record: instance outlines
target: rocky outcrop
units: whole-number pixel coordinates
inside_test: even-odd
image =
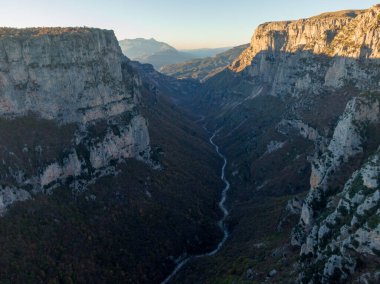
[[[42,170],[41,176],[24,180],[24,184],[30,184],[34,187],[35,191],[50,191],[54,186],[70,177],[77,179],[73,185],[76,190],[83,190],[86,186],[88,175],[91,179],[108,174],[117,174],[111,164],[112,161],[120,162],[128,158],[135,158],[149,164],[153,167],[158,167],[149,160],[150,151],[149,136],[145,119],[140,115],[134,117],[128,125],[124,126],[114,126],[114,129],[108,128],[104,134],[104,138],[100,140],[96,137],[92,137],[86,133],[84,138],[79,141],[78,146],[73,146],[72,152],[65,157],[62,162],[56,162],[52,163]],[[79,151],[86,151],[84,153],[78,154]]]
[[[347,163],[348,159],[363,151],[363,142],[370,138],[365,136],[366,128],[370,124],[379,123],[380,119],[379,106],[378,98],[374,96],[369,95],[355,98],[348,103],[346,109],[335,128],[333,136],[327,148],[320,157],[317,156],[312,162],[312,171],[310,181],[311,188],[302,209],[300,225],[306,232],[310,231],[314,223],[314,210],[319,210],[327,196],[333,193],[329,192],[329,179],[339,168],[343,163]],[[302,236],[300,240],[299,230],[295,230],[298,232],[293,235],[293,244],[299,244],[303,243]]]
[[[330,283],[334,280],[342,281],[348,278],[354,271],[357,264],[355,254],[379,256],[380,248],[380,214],[380,194],[377,182],[380,173],[379,154],[377,151],[362,168],[354,173],[345,185],[343,190],[338,196],[333,198],[338,200],[328,205],[326,209],[332,212],[325,217],[320,218],[315,222],[311,231],[307,237],[307,241],[303,243],[301,251],[301,256],[313,256],[315,260],[312,265],[305,266],[308,267],[324,263],[324,268],[319,275],[313,275],[323,283]],[[308,272],[302,272],[299,278],[306,282]]]
[[[53,136],[48,139],[37,139],[38,145],[32,146],[27,137],[17,134],[17,141],[13,141],[13,145],[4,143],[1,148],[7,155],[3,157],[0,183],[11,183],[11,187],[1,187],[0,192],[3,202],[0,208],[2,213],[12,202],[30,198],[32,193],[49,192],[56,187],[68,183],[75,190],[83,190],[101,176],[117,173],[114,168],[114,164],[129,158],[135,158],[154,166],[150,161],[150,142],[146,119],[139,112],[139,101],[142,85],[140,77],[127,58],[123,56],[113,31],[85,28],[51,28],[15,29],[1,28],[0,33],[0,115],[2,119],[2,126],[12,132],[18,130],[10,126],[23,118],[32,121],[37,117],[39,121],[37,125],[39,133],[50,132],[60,132],[59,128],[71,128],[63,137],[67,141],[60,146]],[[50,154],[53,144],[56,155]]]
[[[284,146],[285,142],[274,141],[270,141],[270,142],[267,146],[267,151],[263,154],[266,155],[264,154],[269,154],[274,152],[280,149]]]
[[[274,55],[279,52],[286,52],[309,51],[313,54],[323,54],[330,45],[338,33],[342,29],[356,17],[362,13],[362,11],[345,11],[343,12],[331,13],[325,14],[307,19],[303,19],[295,21],[272,22],[263,24],[259,26],[252,37],[251,44],[231,66],[232,70],[239,72],[252,65],[252,61],[263,51]],[[259,67],[265,67],[263,65]]]
[[[283,119],[277,126],[277,130],[281,133],[287,135],[291,131],[289,130],[294,129],[303,137],[314,142],[316,148],[321,150],[325,148],[326,148],[327,140],[325,137],[319,134],[318,130],[310,126],[299,120],[289,120]]]
[[[251,44],[229,68],[234,72],[243,72],[244,76],[251,77],[262,84],[269,85],[271,89],[270,94],[277,96],[293,95],[297,97],[307,93],[319,94],[328,89],[336,89],[342,87],[348,83],[361,90],[376,90],[379,82],[379,72],[368,72],[368,69],[379,64],[379,38],[378,31],[380,9],[377,5],[368,10],[358,11],[346,11],[335,13],[323,14],[319,16],[296,21],[279,22],[267,23],[259,26],[252,39]]]
[[[311,189],[314,189],[318,186],[325,189],[328,177],[332,171],[336,170],[343,162],[347,162],[349,158],[363,151],[362,145],[364,140],[368,138],[363,135],[364,128],[370,123],[374,123],[379,121],[379,100],[363,97],[356,97],[348,103],[345,111],[338,122],[331,140],[327,148],[327,151],[323,153],[322,157],[317,158],[312,164],[311,185]]]
[[[204,81],[211,77],[220,72],[232,63],[241,53],[244,50],[249,46],[248,44],[244,45],[238,46],[216,55],[211,57],[189,60],[191,61],[164,66],[159,71],[167,75],[172,76],[179,79],[195,79],[200,81]]]
[[[0,34],[0,112],[1,116],[22,116],[30,112],[34,112],[47,119],[56,119],[62,123],[77,122],[86,123],[97,119],[101,119],[120,114],[126,111],[131,111],[135,105],[138,94],[139,79],[136,75],[128,79],[128,84],[124,81],[122,69],[122,63],[126,60],[123,56],[113,31],[84,28],[56,28],[26,29],[22,30],[2,28]]]
[[[380,122],[379,80],[380,76],[380,36],[379,32],[380,6],[376,5],[367,10],[328,13],[307,19],[262,24],[254,33],[251,44],[230,67],[204,82],[203,92],[199,99],[200,109],[210,116],[216,129],[223,126],[223,132],[228,133],[239,127],[239,143],[229,140],[226,134],[222,145],[230,156],[235,185],[241,189],[240,200],[246,200],[258,183],[262,193],[275,189],[277,194],[285,186],[303,188],[307,193],[303,201],[297,202],[297,207],[288,206],[287,215],[300,216],[299,223],[293,230],[291,243],[300,248],[300,283],[332,283],[345,281],[358,273],[369,273],[368,280],[375,277],[373,267],[364,267],[361,259],[369,255],[378,261],[377,246],[378,230],[376,222],[380,212],[377,207],[378,197],[377,149],[380,144],[378,133]],[[366,195],[347,194],[351,187],[357,185]],[[309,169],[303,163],[311,163],[311,173],[301,169]],[[370,217],[371,226],[364,225]],[[240,173],[245,169],[244,176]]]
[[[17,65],[24,65],[28,73],[38,77],[41,86],[33,91],[28,80],[25,88],[19,88],[11,73],[18,74],[15,65],[4,59],[7,70],[2,70],[4,77],[11,78],[0,90],[0,214],[0,230],[6,232],[0,241],[7,265],[2,267],[3,280],[21,282],[77,281],[94,282],[108,280],[112,282],[159,283],[173,270],[175,258],[184,253],[195,255],[212,250],[220,237],[218,201],[220,196],[219,160],[208,140],[206,131],[184,112],[180,111],[167,97],[173,95],[186,96],[183,83],[158,73],[151,66],[129,61],[120,54],[112,32],[86,29],[57,29],[7,30],[0,42],[12,41],[21,46],[22,54],[37,54],[36,43],[26,51],[26,42],[41,40],[41,55],[36,66],[25,64],[25,58],[17,58]],[[197,86],[192,83],[185,88],[190,92]],[[42,269],[49,262],[49,271]],[[44,64],[45,55],[51,62]],[[161,162],[163,170],[156,170]],[[150,136],[154,146],[150,148]]]
[[[149,145],[149,136],[145,119],[141,116],[135,116],[132,120],[128,127],[119,129],[118,133],[108,132],[102,142],[93,145],[90,149],[90,161],[93,168],[98,169],[103,167],[109,164],[111,160],[118,159],[135,157],[140,159],[147,158],[149,154],[145,152]]]
[[[28,192],[22,189],[18,188],[14,188],[6,186],[7,187],[0,186],[0,216],[4,214],[9,206],[15,202],[20,201],[24,201],[31,198],[31,194]]]

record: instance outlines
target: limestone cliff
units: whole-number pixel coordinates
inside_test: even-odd
[[[380,38],[378,34],[380,7],[375,6],[368,10],[356,11],[347,11],[323,14],[312,18],[295,21],[267,23],[259,26],[252,39],[251,44],[229,68],[235,72],[243,72],[246,76],[253,77],[262,84],[268,84],[271,88],[271,95],[282,96],[286,95],[299,96],[306,92],[320,93],[327,89],[337,89],[349,83],[354,87],[363,90],[377,90],[379,83],[379,72],[368,72],[369,68],[373,68],[378,65]]]
[[[0,243],[2,254],[1,282],[27,283],[31,282],[136,283],[160,283],[174,269],[176,259],[184,253],[197,254],[212,250],[222,235],[218,224],[221,181],[219,176],[220,160],[208,140],[208,133],[188,115],[179,109],[168,97],[189,97],[198,84],[191,82],[183,82],[156,72],[152,66],[131,61],[122,55],[113,32],[86,28],[0,29],[1,76],[0,83],[0,227]]]
[[[126,60],[123,56],[115,36],[112,31],[83,28],[53,28],[27,29],[21,30],[2,28],[0,32],[0,113],[4,116],[20,116],[32,112],[38,113],[43,118],[59,120],[64,123],[73,122],[87,122],[123,113],[132,110],[138,97],[137,87],[139,83],[138,76],[131,76],[127,78],[123,76],[122,65]]]
[[[116,174],[112,165],[113,161],[120,162],[128,158],[136,158],[149,163],[150,148],[147,121],[139,112],[139,98],[142,85],[140,77],[123,55],[112,31],[87,28],[42,28],[20,29],[0,28],[0,115],[2,132],[7,133],[10,139],[2,141],[2,162],[0,174],[1,195],[3,200],[0,206],[2,211],[14,201],[30,198],[32,192],[48,192],[60,184],[69,182],[74,189],[83,191],[89,183],[106,174]],[[29,132],[21,133],[22,129]]]
[[[275,195],[305,193],[302,205],[298,204],[292,215],[299,213],[299,219],[294,221],[291,244],[299,248],[299,261],[294,272],[298,281],[304,283],[331,283],[363,278],[377,283],[380,279],[374,268],[362,258],[368,256],[379,264],[378,243],[379,234],[378,225],[379,212],[378,185],[378,157],[380,117],[380,33],[380,6],[376,5],[366,10],[328,13],[302,20],[267,23],[260,25],[254,34],[250,45],[229,68],[210,78],[205,82],[196,103],[199,110],[203,110],[210,127],[220,128],[220,143],[230,160],[231,182],[239,191],[231,202],[242,211],[236,219],[251,212],[240,208],[247,202]]]
[[[315,222],[302,246],[301,255],[305,258],[314,256],[316,260],[312,265],[303,265],[304,271],[300,273],[299,280],[305,282],[309,281],[313,279],[322,283],[330,283],[334,281],[342,282],[349,278],[361,264],[358,256],[365,254],[369,262],[371,258],[375,259],[379,257],[380,245],[380,219],[379,215],[380,197],[378,184],[379,168],[379,158],[377,150],[360,169],[354,172],[350,178],[346,183],[343,190],[339,195],[330,197],[326,209],[327,215],[323,217],[319,216],[317,222]],[[376,271],[370,271],[362,275],[361,278],[376,282],[379,276]],[[312,268],[318,265],[322,265],[322,269],[319,272]]]

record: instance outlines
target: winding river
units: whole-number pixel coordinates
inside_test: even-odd
[[[223,159],[223,164],[221,170],[221,174],[220,178],[221,178],[225,185],[223,189],[219,203],[219,207],[223,214],[222,218],[219,220],[218,225],[223,232],[223,237],[221,241],[220,241],[215,249],[209,252],[203,254],[182,256],[176,260],[176,266],[172,273],[160,284],[165,284],[169,283],[174,276],[192,259],[201,258],[214,255],[219,252],[222,247],[228,238],[229,236],[229,232],[225,222],[229,214],[229,212],[225,205],[226,200],[228,191],[230,187],[230,184],[225,175],[225,170],[228,162],[226,157],[221,153],[218,145],[214,141],[215,136],[217,135],[218,131],[215,131],[208,141],[212,144],[215,150],[219,157]]]

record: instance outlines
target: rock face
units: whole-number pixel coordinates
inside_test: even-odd
[[[323,196],[328,189],[329,179],[339,168],[344,162],[348,163],[348,159],[363,151],[363,141],[371,138],[364,135],[366,128],[369,124],[380,123],[379,100],[373,97],[356,97],[348,103],[345,111],[338,122],[331,140],[327,148],[320,157],[317,157],[312,163],[312,169],[310,181],[311,191],[303,208],[301,218],[302,222],[305,226],[309,226],[312,222],[312,203],[323,198]]]
[[[190,117],[167,98],[175,95],[188,96],[197,86],[196,82],[182,82],[154,71],[151,65],[142,65],[123,56],[113,32],[86,28],[23,29],[0,29],[0,216],[0,238],[0,244],[4,262],[1,269],[1,281],[22,283],[35,282],[65,282],[160,283],[174,269],[174,260],[185,252],[194,255],[212,250],[220,237],[218,202],[222,185],[219,175],[220,161],[208,139],[208,133]]]
[[[121,48],[124,53],[128,58],[137,60],[143,58],[148,57],[159,52],[167,51],[170,50],[175,51],[175,48],[166,43],[157,41],[153,38],[149,39],[139,38],[134,39],[124,39],[119,42]]]
[[[259,26],[254,35],[251,44],[229,68],[235,72],[242,72],[249,76],[259,79],[262,84],[269,84],[271,88],[270,94],[278,96],[283,96],[289,94],[293,96],[301,96],[306,92],[320,93],[327,89],[343,87],[348,81],[356,88],[364,90],[377,90],[379,83],[378,74],[367,71],[378,64],[379,52],[379,36],[378,32],[380,8],[375,6],[368,10],[362,11],[348,11],[324,14],[307,19],[295,21],[267,23]]]
[[[302,191],[307,192],[306,196],[293,213],[301,216],[293,231],[290,242],[301,249],[297,282],[308,283],[329,283],[342,282],[355,277],[360,278],[358,273],[370,273],[363,278],[375,279],[374,268],[362,259],[368,255],[379,264],[378,244],[379,192],[378,157],[380,117],[380,68],[380,6],[376,5],[367,10],[328,13],[307,19],[294,21],[267,23],[260,25],[253,35],[251,44],[229,67],[206,81],[195,103],[195,108],[205,113],[211,127],[220,128],[220,143],[230,159],[231,180],[233,185],[240,189],[235,202],[247,202],[247,196],[262,194],[266,195],[292,194]]]
[[[231,67],[232,70],[239,72],[252,65],[252,61],[261,53],[266,52],[274,55],[279,52],[286,52],[309,51],[313,54],[324,54],[326,50],[330,45],[339,31],[345,27],[350,22],[363,12],[361,11],[343,11],[345,12],[330,13],[306,19],[296,21],[274,22],[266,23],[259,26],[253,35],[250,47],[242,53],[238,60],[234,62]]]
[[[142,63],[147,63],[151,64],[158,70],[163,66],[171,64],[175,64],[181,62],[187,61],[195,58],[193,55],[185,52],[178,51],[173,47],[166,43],[157,41],[153,38],[149,39],[138,38],[136,39],[124,39],[119,42],[122,50],[125,55],[132,60],[136,60]]]
[[[175,77],[179,79],[195,79],[200,81],[204,81],[221,71],[232,63],[241,53],[245,49],[249,46],[248,44],[244,45],[238,46],[226,51],[211,57],[190,60],[190,61],[165,66],[160,69],[160,72]]]
[[[0,215],[4,214],[7,207],[17,201],[24,201],[31,198],[31,194],[26,191],[21,189],[6,187],[5,188],[1,187],[0,194]]]
[[[305,98],[306,94],[321,95],[343,87],[349,84],[354,88],[365,90],[376,90],[378,86],[378,72],[375,67],[379,64],[376,58],[377,41],[371,41],[367,49],[372,52],[365,54],[358,52],[367,46],[364,39],[356,36],[360,31],[368,29],[368,21],[376,29],[378,8],[375,7],[367,11],[354,11],[334,13],[296,21],[267,23],[259,26],[254,35],[250,45],[228,69],[208,80],[206,84],[206,91],[212,99],[221,101],[221,97],[226,100],[223,104],[231,104],[231,97],[235,102],[238,96],[242,96],[241,100],[247,99],[245,95],[249,93],[252,98],[263,93],[282,98]],[[356,46],[356,51],[349,52],[341,46]],[[369,68],[374,69],[373,73],[366,72]],[[228,96],[229,92],[235,96]]]
[[[353,274],[357,265],[357,259],[352,255],[353,251],[358,254],[365,254],[369,253],[377,257],[377,244],[373,241],[380,237],[377,227],[378,213],[377,208],[380,204],[378,200],[378,178],[379,160],[377,150],[360,169],[352,173],[341,192],[332,189],[333,183],[332,179],[338,176],[341,167],[354,157],[363,152],[363,147],[366,141],[376,138],[369,136],[371,125],[379,125],[380,120],[379,105],[379,96],[370,95],[356,97],[347,103],[346,109],[340,118],[336,126],[332,137],[327,148],[320,156],[316,156],[312,162],[312,169],[310,181],[311,187],[302,207],[300,222],[292,233],[292,245],[301,245],[301,257],[316,258],[316,263],[325,263],[323,272],[315,273],[312,268],[300,274],[300,281],[309,281],[311,277],[323,283],[329,283],[333,281],[344,281]],[[365,221],[369,221],[372,226],[365,225]],[[356,238],[364,238],[360,241]]]
[[[39,121],[35,128],[27,129],[31,131],[49,132],[55,129],[71,129],[65,136],[66,143],[59,144],[59,137],[47,139],[37,139],[32,142],[23,141],[23,135],[18,135],[15,141],[2,144],[4,151],[1,180],[10,184],[1,190],[3,201],[0,207],[2,211],[15,200],[21,200],[31,197],[25,188],[32,188],[34,193],[43,191],[47,192],[70,179],[73,187],[77,190],[83,190],[89,182],[105,174],[113,174],[112,161],[121,161],[128,158],[135,158],[149,162],[150,145],[147,122],[138,109],[141,85],[141,78],[132,68],[128,59],[124,57],[112,31],[86,28],[57,28],[15,29],[1,28],[0,33],[0,114],[5,132],[8,127],[10,135],[21,128],[11,127],[19,121]],[[56,156],[48,154],[52,147],[49,142],[55,145]],[[11,143],[19,144],[21,149],[12,149]],[[42,160],[37,157],[33,158],[37,154],[46,158]],[[44,124],[48,124],[49,128],[44,129]]]
[[[89,29],[37,29],[15,30],[2,28],[0,32],[0,114],[4,116],[21,116],[31,112],[37,113],[44,118],[58,120],[64,123],[73,122],[79,122],[83,123],[116,115],[132,110],[138,97],[137,91],[138,77],[123,77],[122,64],[124,59],[117,41],[112,31]]]
[[[319,279],[323,283],[331,283],[331,281],[344,281],[353,273],[358,264],[358,260],[357,255],[369,255],[375,258],[379,257],[380,243],[380,218],[379,213],[380,199],[380,195],[377,182],[379,174],[379,157],[377,151],[360,170],[354,172],[345,185],[344,188],[335,202],[336,205],[330,204],[327,209],[331,212],[327,217],[321,218],[314,222],[311,231],[307,237],[307,241],[302,243],[301,256],[314,256],[318,262],[324,264],[324,269],[311,276],[315,279]],[[312,270],[310,268],[300,274],[300,281],[308,281]]]

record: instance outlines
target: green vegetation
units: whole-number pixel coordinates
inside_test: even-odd
[[[377,248],[372,248],[373,253],[378,257],[380,257],[380,250],[376,249]]]
[[[364,186],[362,177],[359,173],[353,181],[349,190],[349,197],[352,198],[358,193],[360,192],[364,192],[368,189],[366,188],[368,187]]]
[[[380,216],[377,214],[375,214],[370,217],[369,218],[367,221],[368,227],[373,230],[374,229],[380,224]]]
[[[10,172],[10,169],[22,169],[27,178],[40,173],[41,168],[63,156],[73,145],[74,134],[77,130],[77,126],[73,124],[63,125],[59,125],[54,121],[40,118],[36,115],[30,114],[30,115],[13,119],[0,118],[0,154],[4,162],[0,164],[0,171],[2,174],[2,183],[15,184],[14,178]]]
[[[222,184],[219,178],[220,160],[207,140],[207,134],[182,113],[173,109],[165,99],[161,99],[158,106],[147,103],[143,113],[150,121],[150,136],[153,149],[157,149],[158,159],[165,170],[159,171],[154,170],[144,163],[131,160],[121,164],[114,164],[119,175],[101,177],[83,193],[73,192],[67,184],[55,189],[51,195],[36,194],[32,200],[15,204],[0,221],[0,250],[2,251],[0,277],[2,283],[159,283],[174,266],[169,257],[182,255],[184,248],[190,253],[198,253],[210,250],[221,237],[221,233],[216,223],[220,216],[218,205]],[[7,162],[5,169],[11,164],[35,173],[41,165],[65,156],[66,151],[75,146],[80,157],[88,159],[88,144],[75,145],[73,138],[77,130],[76,125],[61,126],[52,121],[30,116],[9,120],[0,118],[0,141],[2,158]],[[89,134],[93,139],[103,137],[105,131],[112,131],[116,136],[119,130],[118,124],[124,125],[131,117],[123,116],[109,122],[99,121],[90,127]]]
[[[338,212],[344,217],[348,216],[349,212],[347,208],[345,206],[342,206],[338,207]]]
[[[5,36],[10,36],[23,38],[38,37],[48,35],[55,36],[71,34],[83,34],[90,33],[94,31],[99,29],[84,27],[50,27],[28,28],[20,29],[12,28],[8,28],[2,27],[0,30],[0,37]],[[113,31],[106,31],[110,33]]]
[[[180,283],[195,283],[200,280],[203,283],[231,283],[230,280],[240,284],[247,283],[260,283],[264,281],[270,271],[276,269],[279,273],[272,278],[275,283],[280,283],[289,281],[290,277],[290,264],[295,262],[298,257],[298,251],[288,246],[290,231],[297,222],[297,218],[292,218],[283,224],[283,229],[279,232],[276,227],[278,221],[283,215],[283,209],[291,196],[277,197],[279,198],[269,197],[262,199],[255,199],[234,208],[238,208],[231,217],[230,224],[232,235],[230,239],[220,253],[213,257],[203,259],[189,264],[174,280]],[[255,272],[255,277],[251,280],[246,278],[248,269],[253,269]],[[277,250],[276,254],[272,253]]]
[[[334,212],[334,208],[332,207],[330,208],[326,208],[325,210],[321,211],[321,213],[317,216],[316,220],[317,224],[319,224],[327,218],[330,214]]]
[[[195,79],[201,81],[206,79],[216,74],[221,71],[235,60],[241,53],[244,49],[248,48],[249,44],[245,44],[231,49],[225,52],[219,54],[213,57],[209,57],[201,59],[194,59],[186,62],[170,65],[164,66],[159,70],[163,73],[175,77],[179,79]]]

